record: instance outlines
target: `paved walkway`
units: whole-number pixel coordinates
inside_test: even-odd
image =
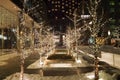
[[[17,56],[20,56],[15,52],[10,52],[12,51],[8,52],[0,52],[1,56],[0,54],[0,66],[3,66],[7,64],[7,60],[11,59]]]
[[[103,46],[101,49],[102,53],[101,51],[101,56],[100,61],[104,61],[111,65],[112,66],[120,69],[120,63],[119,65],[120,59],[120,48],[116,48],[112,46],[110,46],[106,45],[108,46]],[[92,53],[92,49],[91,49],[87,46],[80,46],[79,49],[80,52],[88,55],[92,57],[95,57],[91,54],[89,53]]]

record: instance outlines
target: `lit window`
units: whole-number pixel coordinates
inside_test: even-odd
[[[62,9],[64,9],[64,6],[62,6]]]
[[[74,3],[77,4],[77,2]]]
[[[63,16],[62,19],[65,19]]]
[[[72,8],[70,5],[69,8]]]
[[[58,19],[57,15],[55,18],[56,19]]]
[[[54,1],[52,1],[52,4],[54,4]]]
[[[111,7],[110,12],[114,12],[115,10],[116,9],[112,8]]]
[[[71,2],[68,3],[71,4]]]
[[[73,9],[75,9],[74,5],[72,8]]]
[[[44,7],[41,6],[40,8],[42,9]]]
[[[42,20],[42,18],[39,19]]]
[[[52,11],[48,10],[49,13]]]
[[[68,4],[64,5],[68,7]]]
[[[39,11],[42,13],[44,11]]]
[[[113,24],[115,23],[115,19],[111,19],[113,20],[109,21]]]
[[[72,9],[69,9],[69,11],[72,11]]]
[[[57,6],[60,7],[60,5]]]
[[[55,11],[58,11],[58,9],[55,9]]]
[[[77,4],[80,5],[80,3]]]
[[[72,0],[73,3],[76,1]]]
[[[111,5],[115,5],[115,3],[113,2],[108,3]]]
[[[56,4],[59,2],[55,1]]]
[[[62,10],[62,12],[65,12],[65,10]]]
[[[68,11],[65,12],[68,14]]]
[[[69,14],[70,15],[72,15],[71,11]]]
[[[110,25],[110,26],[113,30],[115,27],[115,25]]]
[[[53,12],[55,9],[52,9]]]
[[[55,7],[58,7],[58,5],[55,5]]]
[[[64,3],[61,4],[64,5]]]
[[[60,4],[60,1],[58,1],[58,4]]]

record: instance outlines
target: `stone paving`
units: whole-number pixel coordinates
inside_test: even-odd
[[[107,62],[111,65],[116,67],[119,68],[120,67],[119,60],[120,60],[119,51],[120,49],[119,48],[115,48],[110,46],[109,48],[109,46],[105,46],[102,50],[102,58],[99,59],[106,62]],[[92,79],[88,79],[85,77],[82,76],[84,75],[77,76],[79,75],[74,75],[68,76],[64,77],[66,76],[62,77],[64,76],[46,76],[42,77],[38,74],[30,74],[32,75],[24,74],[27,75],[30,79],[31,80],[94,80]],[[0,56],[0,67],[2,65],[6,65],[5,61],[11,58],[14,58],[16,56],[20,56],[18,54],[11,52],[13,53],[7,53],[9,54],[4,53],[6,54]],[[89,54],[90,50],[88,46],[81,46],[80,48],[81,52],[84,52],[82,53],[92,56]],[[17,75],[20,73],[16,73],[14,74],[9,76],[5,79],[3,80],[11,80],[9,79],[14,80],[19,80],[19,76]],[[104,79],[107,80],[120,80],[118,79],[113,79],[109,77],[109,79]],[[113,52],[114,54],[114,59],[113,56]],[[113,62],[114,60],[115,62],[116,63]],[[113,74],[112,76],[114,76]],[[109,58],[111,59],[108,59]],[[119,74],[119,71],[118,72]]]
[[[89,72],[91,73],[77,75],[63,76],[42,76],[38,74],[24,74],[24,80],[94,80],[94,75],[93,77],[94,73],[95,72]],[[99,73],[99,77],[100,79],[98,80],[117,80],[115,79],[110,75],[104,72],[105,71],[100,71]],[[20,74],[18,73],[16,73],[14,74],[10,76],[9,76],[5,79],[3,80],[19,80],[20,78]]]

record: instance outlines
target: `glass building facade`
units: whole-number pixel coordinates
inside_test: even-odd
[[[85,0],[43,0],[45,1],[41,0],[37,1],[38,0],[28,0],[30,1],[27,5],[28,9],[27,11],[30,16],[35,20],[40,23],[46,21],[46,24],[49,23],[54,25],[53,29],[54,28],[56,28],[58,30],[59,27],[59,30],[64,31],[67,23],[68,26],[70,22],[71,23],[72,23],[68,17],[73,18],[73,14],[75,9],[79,9],[80,10],[79,13],[82,14],[82,8],[83,2],[81,1],[87,1]],[[4,7],[0,5],[0,48],[12,48],[11,46],[15,47],[15,46],[17,42],[16,36],[14,31],[16,31],[13,29],[19,25],[18,18],[19,17]],[[120,33],[120,1],[118,0],[102,0],[102,4],[101,4],[105,12],[106,16],[107,19],[112,18],[106,27],[112,31],[113,33],[113,35],[116,31],[119,35]],[[27,25],[28,26],[32,26],[31,21],[26,21]],[[20,7],[24,4],[21,4],[21,6],[17,5],[21,8],[23,7]],[[13,2],[17,2],[18,1],[12,0]],[[85,14],[87,13],[85,9]],[[14,4],[19,4],[17,3],[16,3]],[[83,6],[86,7],[86,6],[87,5]]]
[[[119,16],[120,12],[120,1],[118,0],[110,0],[108,1],[109,3],[108,9],[109,11],[109,17],[112,18],[110,22],[109,27],[112,32],[112,36],[115,38],[120,38],[120,14]]]
[[[116,28],[113,26],[120,27],[120,14],[119,16],[120,12],[120,7],[119,9],[120,5],[120,1],[118,0],[109,0],[109,12],[110,16],[112,19],[110,22],[111,28]]]
[[[18,29],[20,26],[20,21],[19,21],[21,16],[19,16],[19,14],[20,10],[16,11],[13,9],[17,7],[16,6],[11,8],[7,7],[6,7],[1,4],[2,2],[0,4],[0,49],[6,49],[17,48],[18,46],[18,42],[19,38],[18,33],[19,35],[19,29]],[[34,27],[40,26],[31,18],[31,17],[26,14],[24,14],[24,23],[23,23],[26,30],[30,30],[28,32],[30,33],[31,32],[31,28],[32,28],[34,22]],[[9,4],[11,7],[11,5],[14,6],[13,4]]]
[[[16,38],[13,28],[17,26],[18,24],[18,20],[17,15],[16,15],[7,9],[0,5],[0,49],[3,48],[12,48],[13,45],[15,48],[16,42]]]

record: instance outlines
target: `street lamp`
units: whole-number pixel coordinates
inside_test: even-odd
[[[108,36],[112,35],[111,34],[110,30],[108,30]]]
[[[111,33],[109,29],[108,32],[108,44],[111,44],[111,36],[110,38]],[[113,67],[115,65],[114,54],[113,52]]]
[[[111,33],[109,29],[108,31],[108,45],[112,44],[111,43],[111,35],[110,37]]]

